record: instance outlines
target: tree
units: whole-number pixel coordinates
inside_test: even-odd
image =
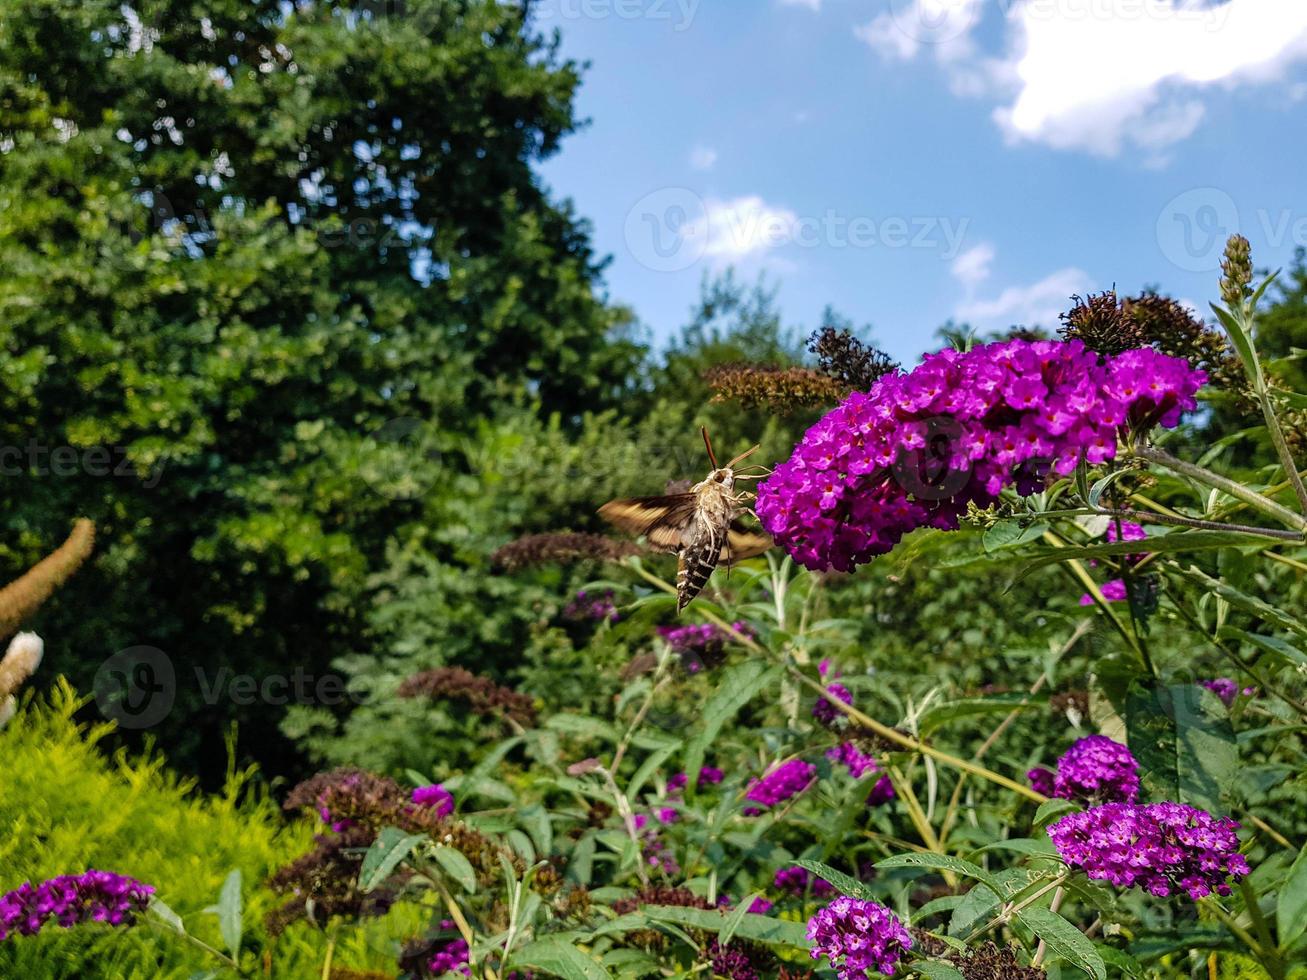
[[[489,0],[423,0],[390,10],[367,4],[159,0],[130,7],[105,0],[2,0],[0,17],[0,347],[4,348],[0,410],[5,528],[0,577],[24,567],[67,533],[70,514],[95,519],[103,543],[94,565],[44,612],[40,625],[76,683],[87,689],[96,666],[117,649],[142,643],[160,648],[177,664],[178,703],[160,727],[181,763],[222,754],[217,720],[236,715],[274,770],[292,764],[274,739],[277,712],[258,705],[236,713],[225,691],[203,695],[192,674],[321,672],[334,657],[366,642],[366,581],[421,522],[424,494],[439,491],[466,462],[456,450],[474,418],[527,391],[535,409],[575,426],[583,409],[611,404],[626,388],[640,349],[622,337],[628,314],[603,302],[586,226],[543,190],[532,168],[573,129],[577,66],[558,57],[557,42],[531,32],[523,9]]]

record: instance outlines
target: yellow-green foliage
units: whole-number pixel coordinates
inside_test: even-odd
[[[0,893],[25,882],[97,868],[129,875],[155,887],[157,895],[182,917],[189,933],[221,949],[216,917],[205,912],[233,867],[242,870],[245,932],[242,965],[250,975],[262,975],[266,956],[274,977],[320,977],[327,944],[320,931],[298,924],[272,943],[263,928],[264,913],[285,900],[264,887],[269,873],[307,851],[316,828],[303,821],[288,821],[248,772],[230,772],[223,792],[207,796],[167,769],[160,755],[134,759],[121,751],[109,757],[96,745],[112,727],[78,725],[72,717],[85,702],[60,678],[47,703],[28,705],[0,734],[0,888]],[[66,930],[50,923],[37,937],[14,936],[0,944],[0,978],[112,978],[116,980],[171,980],[212,974],[230,976],[212,956],[144,920],[130,930],[90,924]],[[334,963],[359,969],[394,970],[399,944],[422,929],[424,910],[400,905],[383,919],[337,930]]]

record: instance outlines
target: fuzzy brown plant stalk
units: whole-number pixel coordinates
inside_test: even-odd
[[[60,547],[39,562],[23,575],[0,590],[0,639],[9,636],[47,600],[88,558],[93,548],[95,531],[93,523],[87,519],[78,519],[68,537]]]
[[[713,367],[704,373],[703,378],[714,393],[713,402],[738,401],[747,408],[762,405],[783,413],[793,412],[797,409],[838,403],[849,392],[846,384],[816,370],[800,367],[785,368],[773,366],[745,364],[730,364]]]
[[[643,549],[632,543],[597,534],[576,532],[553,532],[522,536],[497,549],[491,556],[491,562],[495,567],[511,572],[535,565],[591,560],[617,562],[642,553]]]
[[[886,353],[857,339],[850,330],[828,325],[813,333],[807,341],[808,350],[817,357],[819,371],[844,386],[844,393],[854,390],[867,391],[881,378],[898,370],[900,365]]]
[[[536,721],[536,709],[532,698],[497,684],[491,679],[474,674],[461,667],[442,667],[417,674],[403,681],[397,692],[400,697],[409,698],[425,697],[434,700],[451,700],[464,702],[473,713],[483,716],[504,717],[523,727],[533,727]]]

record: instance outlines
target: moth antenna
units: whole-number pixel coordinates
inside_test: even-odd
[[[706,426],[701,426],[701,432],[713,470],[715,470],[719,468]]]
[[[738,463],[749,456],[760,448],[760,444],[753,445],[753,447],[736,457],[727,464],[727,468],[733,468]],[[714,461],[714,466],[716,465]]]

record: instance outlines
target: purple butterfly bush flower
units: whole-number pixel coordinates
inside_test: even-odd
[[[427,964],[428,971],[435,977],[441,977],[448,973],[458,973],[470,977],[469,956],[469,947],[465,940],[460,937],[452,940],[437,950]],[[445,920],[440,923],[441,930],[452,931],[455,927],[453,920]]]
[[[825,756],[835,763],[845,765],[853,779],[860,779],[869,774],[881,771],[873,756],[862,752],[855,742],[846,742],[827,751]],[[870,807],[880,806],[894,799],[896,795],[890,777],[884,776],[875,784],[865,804]]]
[[[79,875],[61,875],[34,885],[29,881],[0,897],[0,942],[15,934],[34,936],[52,919],[64,929],[83,922],[103,922],[114,926],[134,924],[136,916],[147,909],[154,888],[129,877],[106,871],[91,869]]]
[[[1090,879],[1107,881],[1119,887],[1139,887],[1151,894],[1162,898],[1183,891],[1196,900],[1214,892],[1227,896],[1231,890],[1228,879],[1251,873],[1235,834],[1240,824],[1184,804],[1163,802],[1150,804],[1110,803],[1064,817],[1048,827],[1048,834],[1067,865],[1084,871]]]
[[[1127,747],[1103,735],[1091,735],[1076,741],[1058,761],[1056,774],[1042,768],[1032,769],[1028,774],[1033,789],[1047,796],[1096,804],[1111,802],[1135,803],[1140,791],[1137,762]]]
[[[1241,694],[1247,697],[1255,696],[1258,688],[1250,686],[1241,689],[1234,679],[1226,677],[1220,677],[1200,682],[1202,686],[1214,692],[1227,708],[1231,707],[1236,699]]]
[[[589,593],[585,589],[577,592],[574,598],[563,610],[563,617],[572,620],[590,620],[615,622],[620,619],[620,614],[616,606],[613,591],[607,590],[601,593]]]
[[[804,868],[796,866],[780,869],[775,873],[773,884],[777,889],[799,898],[811,890],[812,897],[821,898],[834,894],[834,887],[824,879],[813,875]]]
[[[1100,586],[1100,591],[1104,599],[1109,603],[1125,601],[1128,597],[1128,590],[1124,579],[1113,579],[1105,582]],[[1085,593],[1080,597],[1079,605],[1083,607],[1095,605],[1095,599],[1091,594]]]
[[[729,980],[762,980],[748,953],[733,943],[723,946],[716,940],[712,940],[707,950],[713,976],[725,977]]]
[[[762,777],[751,781],[745,795],[747,799],[761,806],[744,809],[745,815],[757,815],[763,812],[762,807],[771,807],[790,799],[807,789],[816,776],[816,766],[799,759],[791,759],[774,768]]]
[[[715,667],[723,661],[726,643],[736,640],[735,635],[712,624],[692,624],[683,626],[661,626],[657,628],[657,633],[681,659],[684,668],[690,673],[699,673],[707,667]],[[745,636],[753,637],[756,631],[746,622],[734,622],[731,627],[735,632]]]
[[[451,794],[440,784],[414,788],[411,797],[413,803],[421,806],[434,807],[438,816],[443,817],[452,814],[454,810],[454,800]]]
[[[722,770],[712,767],[704,766],[700,770],[696,785],[700,789],[708,785],[720,784],[725,776]],[[688,784],[688,774],[683,772],[672,777],[668,782],[667,786],[669,794],[678,793],[686,788]]]
[[[840,980],[866,980],[868,970],[893,977],[899,958],[914,945],[912,937],[899,919],[886,907],[873,901],[840,896],[808,920],[807,936],[812,944],[811,955],[813,959],[827,958],[835,968]]]
[[[843,717],[843,713],[838,710],[829,700],[823,697],[819,697],[813,707],[812,716],[821,724],[826,727],[832,727],[838,718]],[[843,685],[837,682],[832,682],[826,685],[826,690],[847,705],[853,705],[853,697],[850,691]]]
[[[800,563],[812,570],[849,570],[891,550],[906,533],[925,527],[954,530],[971,502],[987,508],[1006,486],[1031,493],[1049,473],[1069,475],[1082,459],[1095,466],[1115,457],[1120,430],[1177,425],[1182,412],[1196,407],[1195,394],[1207,377],[1183,361],[1147,348],[1101,358],[1078,341],[1011,341],[979,346],[965,353],[950,349],[928,356],[912,373],[885,375],[867,392],[854,392],[810,429],[791,455],[759,488],[755,510],[765,529]]]
[[[1110,544],[1119,541],[1139,541],[1146,540],[1148,536],[1146,530],[1136,522],[1122,521],[1119,530],[1116,522],[1109,523],[1105,537]],[[1112,579],[1100,585],[1100,591],[1107,602],[1119,602],[1128,600],[1128,590],[1124,579]],[[1123,556],[1123,560],[1130,565],[1136,564],[1144,558],[1146,554],[1132,554]],[[1092,595],[1085,593],[1080,597],[1079,604],[1084,607],[1092,606],[1096,603]],[[1090,563],[1096,565],[1096,560]]]

